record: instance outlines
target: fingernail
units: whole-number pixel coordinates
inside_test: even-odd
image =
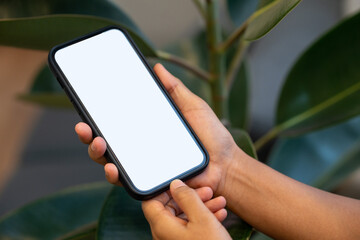
[[[178,187],[185,186],[185,182],[184,184],[181,180],[177,179],[173,181],[172,182],[171,184],[173,189],[180,188]]]
[[[90,146],[92,151],[95,151],[96,149],[95,145],[94,145],[92,142]]]

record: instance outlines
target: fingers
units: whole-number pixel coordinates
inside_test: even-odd
[[[90,144],[88,148],[88,153],[91,159],[100,164],[105,165],[107,162],[104,156],[106,149],[106,143],[104,139],[100,137],[96,137]]]
[[[212,212],[215,213],[220,210],[226,207],[226,201],[224,197],[220,196],[205,202],[205,206]]]
[[[90,127],[85,123],[81,122],[80,122],[75,126],[75,130],[81,142],[85,144],[90,144],[93,138],[92,131]]]
[[[153,231],[159,231],[158,229],[166,230],[168,228],[170,229],[174,229],[179,226],[179,222],[170,212],[166,210],[165,206],[164,206],[167,199],[169,198],[168,193],[165,192],[152,199],[145,201],[142,202],[142,208],[145,217],[149,223]],[[166,225],[167,227],[166,229],[162,226]]]
[[[164,66],[161,64],[157,63],[154,67],[154,70],[156,74],[159,78],[168,92],[171,94],[178,86],[179,85],[183,85],[181,81],[166,70]]]
[[[75,130],[79,137],[80,141],[85,144],[89,144],[88,149],[88,153],[91,159],[100,164],[104,165],[105,175],[108,182],[119,186],[123,186],[122,185],[119,180],[119,174],[117,169],[115,165],[111,163],[107,163],[107,161],[104,156],[106,149],[106,143],[104,139],[100,137],[93,138],[92,131],[90,127],[86,123],[80,122],[75,126]]]
[[[84,143],[85,144],[89,144],[88,151],[88,153],[91,159],[100,164],[105,165],[107,162],[105,158],[103,156],[106,150],[106,144],[104,140],[100,137],[98,137],[93,140],[93,136],[91,128],[85,123],[81,122],[75,126],[75,130],[79,137],[80,141]]]
[[[106,178],[109,183],[114,184],[120,186],[122,186],[121,182],[119,180],[119,173],[117,167],[112,163],[108,163],[104,165],[105,176]]]
[[[227,216],[227,212],[226,209],[224,209],[226,205],[226,201],[224,197],[220,196],[218,197],[204,202],[205,206],[213,213],[218,220],[219,221],[221,222],[225,220]],[[186,215],[183,212],[176,216],[186,221],[188,220]]]
[[[217,218],[219,222],[221,222],[225,220],[227,216],[227,213],[226,209],[222,208],[224,209],[221,209],[218,211],[214,213],[215,217]]]
[[[213,194],[213,192],[211,188],[209,187],[202,187],[195,190],[202,202],[206,202],[210,200],[212,198]],[[173,213],[174,216],[176,216],[182,213],[183,211],[175,201],[176,200],[172,199],[166,203],[166,207],[169,211]],[[216,211],[219,210],[218,208]]]
[[[195,190],[191,189],[180,180],[175,180],[171,183],[170,188],[171,194],[173,198],[186,215],[190,221],[198,222],[208,218],[212,218],[212,214],[206,207],[197,194]]]

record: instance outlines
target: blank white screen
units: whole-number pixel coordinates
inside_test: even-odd
[[[116,29],[112,29],[98,35],[61,49],[55,53],[55,60],[59,66],[118,159],[136,188],[142,191],[147,191],[205,162],[205,157],[197,144],[185,127],[130,44],[122,32]]]

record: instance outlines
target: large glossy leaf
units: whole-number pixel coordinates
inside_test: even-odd
[[[227,3],[230,16],[235,25],[239,26],[239,25],[243,24],[245,20],[249,18],[254,11],[256,11],[257,7],[259,3],[259,0],[228,0]]]
[[[130,197],[124,189],[119,187],[114,187],[107,198],[100,215],[97,235],[98,239],[151,239],[151,232],[148,224],[142,212],[141,207],[141,202],[137,201]]]
[[[18,97],[22,100],[40,105],[45,107],[66,108],[73,108],[72,104],[66,95],[58,82],[52,73],[47,65],[45,65],[36,76],[31,88],[30,93],[22,94]]]
[[[30,92],[33,93],[42,93],[46,92],[57,93],[63,93],[63,90],[53,74],[52,73],[47,64],[45,64],[36,76],[31,88]]]
[[[94,183],[70,188],[44,198],[38,200],[5,215],[0,220],[0,237],[6,239],[54,239],[69,236],[89,236],[94,230],[103,203],[111,187],[109,183]]]
[[[299,134],[331,125],[350,118],[360,113],[360,43],[360,32],[353,29],[360,29],[360,13],[342,22],[312,45],[298,60],[290,72],[282,89],[277,109],[276,123],[283,134]]]
[[[259,2],[258,9],[262,8],[275,1],[277,0],[260,0]]]
[[[68,98],[65,94],[59,93],[30,93],[28,94],[23,94],[19,96],[19,99],[28,102],[36,104],[44,107],[55,108],[68,108],[72,110],[73,106]]]
[[[20,18],[40,16],[56,14],[76,14],[96,16],[113,20],[122,24],[133,30],[139,35],[143,37],[140,31],[133,21],[118,7],[110,1],[106,0],[75,0],[77,1],[69,0],[4,0],[0,2],[0,19]]]
[[[269,159],[269,165],[275,169],[299,181],[329,190],[360,166],[360,161],[359,154],[355,149],[359,150],[360,132],[360,119],[359,117],[336,126],[294,138],[281,138],[275,145]]]
[[[302,0],[276,0],[268,4],[265,2],[261,4],[267,4],[265,7],[261,8],[254,13],[249,19],[247,28],[244,37],[245,40],[252,41],[259,39],[267,33],[273,28]]]
[[[125,25],[112,20],[98,17],[82,15],[63,14],[59,15],[55,15],[25,18],[0,20],[0,34],[1,32],[0,44],[3,45],[18,47],[44,50],[48,50],[55,45],[72,39],[106,26],[113,25],[117,25],[126,29],[132,37],[144,55],[154,57],[156,54],[152,47],[148,43],[132,30]]]
[[[233,128],[248,129],[248,123],[249,119],[248,118],[249,114],[248,113],[249,109],[248,96],[249,88],[248,90],[249,76],[246,63],[243,63],[235,77],[235,79],[229,94],[229,100],[228,104],[229,110],[229,116],[232,129]]]
[[[227,228],[228,231],[233,240],[249,240],[253,232],[253,228],[245,222],[243,221],[239,221],[239,222],[234,224]]]

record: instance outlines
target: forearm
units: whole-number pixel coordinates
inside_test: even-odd
[[[360,239],[360,201],[340,196],[316,189],[289,178],[239,151],[237,158],[229,169],[222,194],[227,199],[228,207],[239,216],[257,229],[277,239]]]

